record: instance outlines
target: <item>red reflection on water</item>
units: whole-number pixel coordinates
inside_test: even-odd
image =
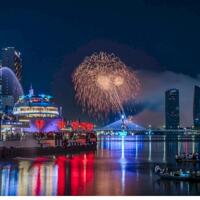
[[[43,174],[43,170],[41,173],[42,167],[45,167],[46,161],[50,160],[46,157],[37,157],[32,164],[31,168],[36,170],[36,174],[37,172],[36,176],[35,187],[33,189],[35,190],[33,190],[35,194],[33,195],[41,195],[41,194],[43,190],[42,186],[42,182],[44,182],[46,177],[46,174]]]
[[[93,182],[94,176],[94,154],[92,153],[87,153],[89,154],[79,155],[73,156],[73,157],[70,161],[71,174],[70,181],[71,191],[71,195],[77,195],[84,194],[86,193],[86,189],[88,189],[90,183]]]
[[[40,195],[41,189],[41,165],[38,165],[38,171],[36,183],[35,193],[36,195]]]
[[[44,163],[49,159],[45,157],[37,157],[33,163],[32,164],[32,168],[37,170],[37,176],[35,184],[35,190],[34,188],[35,195],[41,195],[42,187],[42,177],[44,178],[46,177],[42,174],[41,173],[41,169],[44,165]]]
[[[94,153],[89,153],[91,154],[87,154],[87,169],[86,178],[88,182],[89,183],[93,182],[94,178]]]
[[[70,179],[71,185],[70,183],[71,187],[71,195],[74,195],[78,194],[79,177],[79,171],[78,167],[80,159],[80,157],[78,156],[72,156],[74,157],[70,160],[71,176],[71,181]]]
[[[57,195],[62,196],[65,194],[66,184],[66,162],[67,160],[65,156],[60,156],[58,157],[57,157],[56,161],[58,168],[58,182],[57,191]]]
[[[60,196],[66,195],[67,189],[67,188],[70,184],[70,195],[76,195],[87,194],[87,193],[92,187],[93,182],[94,178],[94,153],[92,152],[87,154],[73,155],[71,159],[69,159],[65,156],[58,156],[54,162],[55,165],[56,163],[57,169],[54,175],[55,175],[57,180],[56,183],[56,194]],[[47,178],[53,178],[53,176],[47,177],[47,175],[44,169],[46,165],[52,165],[53,163],[46,162],[48,159],[44,157],[39,157],[35,159],[35,160],[32,164],[32,169],[35,169],[36,174],[35,183],[33,188],[34,194],[32,195],[40,195],[44,193],[43,183],[45,183]],[[69,175],[67,175],[67,167],[69,170]]]

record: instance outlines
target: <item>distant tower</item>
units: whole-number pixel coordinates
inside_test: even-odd
[[[29,90],[29,96],[33,96],[34,95],[34,91],[32,87],[32,83]]]
[[[19,81],[21,81],[22,77],[22,64],[21,53],[14,47],[6,47],[8,48],[3,48],[1,54],[2,65],[3,67],[7,67],[11,69],[15,74]]]
[[[180,125],[179,107],[179,90],[177,89],[170,89],[165,92],[165,115],[166,125],[166,129],[178,129]]]
[[[193,109],[193,116],[194,128],[196,129],[200,129],[200,88],[199,86],[195,86],[194,89],[194,94]]]

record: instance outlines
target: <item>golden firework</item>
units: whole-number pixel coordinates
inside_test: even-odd
[[[134,73],[132,69],[128,68],[120,59],[113,54],[109,54],[105,52],[100,52],[99,54],[95,53],[90,56],[85,58],[83,62],[76,68],[73,74],[73,81],[76,94],[76,98],[79,103],[83,106],[83,110],[87,110],[91,115],[99,117],[106,116],[110,112],[123,112],[123,106],[124,104],[134,100],[137,95],[139,91],[140,86],[139,82]]]

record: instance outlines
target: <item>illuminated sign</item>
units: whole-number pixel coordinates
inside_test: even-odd
[[[30,113],[30,115],[32,114],[47,115],[58,116],[59,114],[58,108],[56,107],[42,107],[36,106],[38,107],[15,107],[13,111],[13,114],[16,115],[27,115],[27,117]]]

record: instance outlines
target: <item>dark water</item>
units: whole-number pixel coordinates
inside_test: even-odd
[[[174,155],[179,152],[192,152],[199,151],[200,143],[194,140],[189,142],[183,142],[169,141],[162,137],[163,141],[153,141],[153,137],[146,142],[139,140],[139,137],[133,137],[105,138],[98,142],[97,152],[91,152],[84,154],[68,156],[58,156],[54,158],[44,157],[38,157],[33,160],[26,160],[22,159],[18,161],[1,162],[0,175],[0,195],[200,195],[200,183],[192,183],[176,181],[163,181],[153,174],[153,167],[155,163],[159,163],[164,166],[166,165],[171,168],[200,169],[199,165],[186,164],[182,165],[176,163],[174,159]]]

